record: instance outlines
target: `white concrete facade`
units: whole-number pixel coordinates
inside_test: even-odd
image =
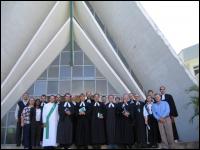
[[[157,92],[161,84],[167,86],[167,91],[173,95],[175,100],[179,115],[176,121],[180,139],[184,141],[193,141],[199,139],[199,134],[196,129],[198,122],[189,123],[189,119],[194,111],[192,107],[185,109],[184,105],[189,101],[189,95],[184,91],[193,85],[198,83],[185,68],[176,55],[174,51],[156,26],[142,8],[138,2],[102,2],[89,2],[105,26],[118,47],[145,90],[152,89]],[[14,105],[19,98],[31,85],[57,56],[62,49],[66,46],[69,41],[69,2],[34,2],[13,2],[2,2],[2,38],[1,57],[2,55],[1,86],[2,93],[1,102],[1,119],[5,115],[10,108]],[[108,40],[102,30],[84,2],[75,2],[74,6],[75,14],[74,16],[76,20],[73,19],[75,39],[85,53],[117,91],[121,94],[125,92],[136,91],[144,98],[144,94],[135,81],[134,77],[132,77]],[[19,38],[23,30],[26,34]],[[19,7],[19,3],[23,3],[23,7]],[[40,6],[42,9],[36,8],[36,5]],[[34,22],[35,26],[31,28],[30,27]],[[29,14],[23,17],[21,14]],[[15,27],[12,22],[16,22]],[[35,11],[28,12],[30,9]],[[19,19],[15,20],[17,15]],[[14,13],[11,13],[13,9]]]

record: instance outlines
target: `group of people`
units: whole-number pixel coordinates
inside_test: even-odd
[[[159,94],[149,90],[145,101],[142,101],[141,97],[136,93],[132,93],[124,94],[122,98],[110,95],[101,99],[98,93],[92,95],[91,92],[86,92],[86,95],[82,93],[79,96],[79,101],[73,101],[70,93],[66,93],[63,101],[60,95],[55,96],[51,95],[48,101],[46,95],[42,95],[40,99],[29,98],[27,92],[23,95],[22,99],[18,102],[15,114],[17,120],[16,141],[18,147],[22,142],[25,148],[42,147],[50,149],[57,147],[68,149],[73,144],[75,144],[77,148],[82,148],[87,149],[89,144],[96,149],[100,149],[102,145],[108,145],[108,148],[132,148],[133,144],[136,147],[157,147],[158,143],[162,142],[164,148],[173,148],[174,142],[178,141],[178,135],[175,124],[174,118],[178,116],[175,104],[173,98],[170,94],[165,94],[165,87],[161,85]],[[21,140],[21,135],[23,132],[23,140]]]

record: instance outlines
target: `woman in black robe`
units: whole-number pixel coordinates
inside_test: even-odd
[[[72,143],[73,137],[73,124],[72,115],[74,115],[74,106],[70,101],[70,96],[72,96],[68,93],[66,93],[65,96],[65,101],[60,103],[60,104],[58,108],[59,115],[59,119],[57,131],[57,143],[61,144],[60,145],[60,147],[69,148],[69,147]]]
[[[147,146],[146,139],[146,129],[145,122],[143,114],[143,110],[145,103],[140,100],[140,97],[137,93],[135,96],[135,111],[134,116],[135,114],[135,119],[136,135],[136,142],[138,147],[145,147]]]
[[[105,124],[104,120],[105,114],[105,105],[103,103],[99,102],[99,96],[100,98],[99,94],[95,94],[94,97],[95,102],[93,103],[91,107],[92,107],[91,130],[91,139],[93,146],[93,148],[98,149],[100,148],[100,145],[102,145],[106,143],[105,130]]]
[[[89,142],[90,135],[89,137],[90,133],[90,129],[89,126],[90,128],[89,122],[90,124],[89,116],[90,112],[89,105],[90,104],[85,101],[85,95],[82,93],[80,96],[80,102],[75,106],[77,106],[76,113],[77,119],[76,132],[77,130],[76,135],[76,142],[77,148],[80,148],[87,149],[90,141]]]

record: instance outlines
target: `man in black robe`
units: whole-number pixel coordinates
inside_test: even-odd
[[[168,103],[170,107],[170,117],[172,122],[172,126],[174,138],[175,142],[178,142],[179,138],[175,123],[175,117],[178,117],[178,114],[174,100],[172,96],[173,95],[167,94],[165,94],[166,87],[164,86],[160,86],[161,99],[168,102]]]
[[[75,142],[76,144],[76,132],[77,118],[76,112],[77,110],[77,104],[76,100],[77,96],[73,97],[70,97],[72,103],[74,107],[74,111],[75,113],[76,114],[72,115],[73,129],[73,138],[72,143],[76,145]]]
[[[93,148],[98,149],[100,148],[100,145],[102,145],[106,143],[105,130],[105,124],[104,120],[105,116],[105,105],[101,102],[99,102],[99,99],[100,95],[96,93],[94,96],[94,101],[95,101],[92,105],[91,128],[91,138],[93,146]]]
[[[116,125],[116,131],[117,129],[116,136],[116,141],[120,148],[131,148],[132,143],[133,145],[134,139],[133,133],[132,120],[133,116],[132,115],[131,106],[128,102],[129,98],[128,94],[124,94],[123,99],[123,103],[118,104],[117,111],[118,118],[120,115],[121,120],[120,121],[122,122],[118,122]]]
[[[90,133],[90,128],[88,127],[90,127],[89,123],[90,125],[90,121],[89,119],[90,115],[88,114],[90,114],[89,103],[88,104],[85,100],[85,96],[82,92],[82,94],[80,94],[80,102],[75,106],[77,106],[76,113],[77,119],[76,132],[77,130],[76,135],[76,142],[77,148],[80,148],[87,149],[90,141],[90,135],[89,137]]]
[[[108,97],[108,101],[109,101],[106,105],[106,129],[107,141],[108,147],[109,149],[116,148],[115,134],[116,126],[115,127],[116,123],[115,117],[116,115],[116,105],[114,101],[114,97],[113,95],[109,95]]]
[[[145,138],[146,140],[146,131],[145,122],[143,114],[143,108],[145,103],[142,101],[141,100],[139,95],[137,94],[135,94],[135,105],[134,103],[135,107],[135,111],[134,116],[135,114],[135,119],[136,135],[136,141],[137,145],[135,146],[140,147],[145,147],[146,145]]]
[[[65,99],[65,101],[60,103],[58,108],[59,116],[59,120],[57,130],[57,143],[61,144],[60,145],[60,147],[69,148],[71,146],[73,138],[73,124],[72,117],[74,114],[74,106],[70,101],[70,97],[72,96],[68,93],[66,93],[64,97]]]

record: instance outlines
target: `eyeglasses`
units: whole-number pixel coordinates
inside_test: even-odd
[[[166,90],[164,89],[159,89],[162,90]]]

